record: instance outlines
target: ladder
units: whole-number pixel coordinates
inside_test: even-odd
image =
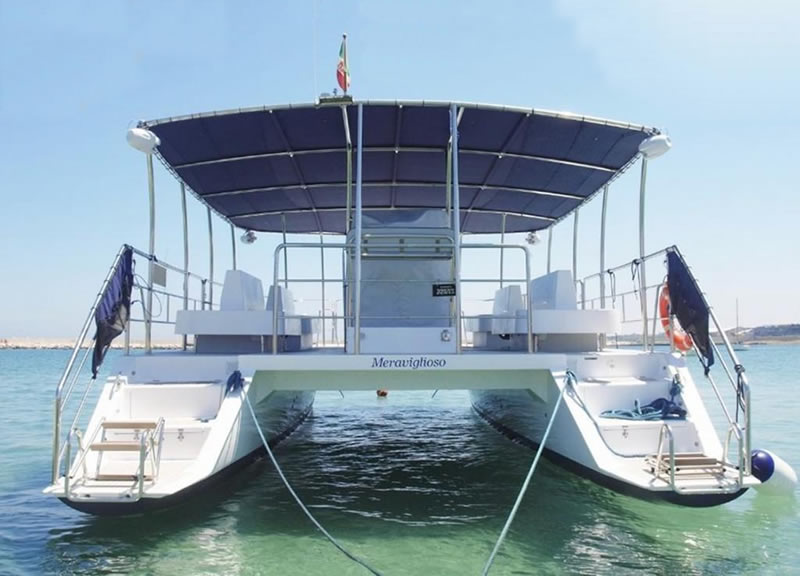
[[[76,479],[69,471],[65,477],[65,493],[69,498],[71,481],[81,480],[95,482],[138,482],[138,498],[142,497],[145,482],[156,482],[160,465],[161,450],[163,443],[164,417],[157,420],[102,420],[93,434],[88,446],[84,446],[80,433],[75,430],[78,441],[80,455],[75,465],[67,469],[82,470],[82,475]],[[101,473],[102,458],[105,453],[119,453],[132,452],[139,455],[136,469],[130,472],[120,473]],[[86,455],[91,452],[98,452],[98,457],[94,476],[89,476],[86,465]],[[106,434],[110,431],[127,436],[123,440],[109,439]],[[99,440],[94,440],[99,435]]]

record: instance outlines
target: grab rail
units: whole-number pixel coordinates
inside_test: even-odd
[[[712,374],[704,365],[704,372],[721,407],[727,422],[729,433],[733,426],[741,434],[743,443],[737,462],[745,475],[750,475],[752,470],[751,456],[750,389],[744,368],[739,361],[726,333],[720,324],[712,307],[705,296],[677,246],[670,246],[624,264],[588,276],[575,282],[582,289],[581,304],[585,308],[587,301],[593,305],[595,301],[610,298],[601,291],[600,297],[586,299],[585,290],[587,282],[607,275],[614,281],[618,272],[629,268],[635,274],[637,267],[645,265],[647,261],[665,256],[670,253],[675,253],[684,265],[694,286],[707,309],[712,330],[716,330],[716,337],[722,340],[722,347],[715,342],[713,332],[709,334],[710,345],[724,373],[736,394],[737,411],[735,415],[731,414]],[[612,281],[611,299],[612,307],[617,308],[616,299],[621,296],[622,322],[644,321],[644,317],[634,320],[625,319],[625,296],[633,293],[642,298],[647,296],[647,292],[657,288],[660,284],[644,287],[645,295],[641,294],[635,281],[633,290],[618,293]],[[658,314],[654,314],[651,336],[643,343],[651,352],[654,345]],[[654,307],[657,312],[659,293],[656,289]],[[699,361],[701,356],[695,345],[694,350]],[[674,315],[670,314],[669,321],[671,326],[674,322]],[[740,425],[739,408],[742,413],[743,425]],[[647,333],[647,325],[642,332]],[[727,460],[727,449],[725,455]]]
[[[506,244],[476,243],[474,244],[461,244],[461,249],[483,250],[487,249],[512,250],[516,249],[522,251],[524,258],[526,295],[527,343],[528,352],[533,353],[535,347],[532,328],[532,309],[530,289],[531,271],[528,247],[524,245]],[[288,279],[281,278],[280,273],[281,253],[293,248],[321,250],[342,250],[343,255],[352,254],[356,244],[350,242],[325,244],[302,242],[287,242],[276,245],[273,256],[273,273],[272,286],[278,286],[281,282],[288,283]],[[414,236],[414,241],[406,243],[372,242],[366,249],[372,248],[402,250],[410,248],[437,250],[446,249],[452,252],[450,245],[438,243],[420,242]],[[463,320],[476,316],[464,314],[462,310],[452,309],[450,315],[428,315],[412,316],[417,319],[438,319],[449,318],[458,331],[457,342],[462,340]],[[305,316],[296,314],[287,315],[277,305],[273,305],[272,314],[272,354],[278,354],[278,330],[281,319],[301,318]],[[336,319],[359,324],[362,317],[359,310],[348,310],[353,307],[352,298],[349,294],[345,298],[345,312],[341,315],[336,315]],[[292,280],[301,283],[314,283],[341,282],[347,294],[351,279],[344,277],[336,280],[323,278],[306,278]],[[450,279],[458,284],[472,282],[498,282],[501,280],[475,279],[459,279],[454,276]],[[443,239],[451,240],[446,236],[430,235],[418,238]],[[377,279],[362,279],[361,283],[384,282],[390,281]],[[417,258],[417,254],[403,255],[401,250],[395,257]],[[391,256],[381,251],[375,258],[387,258]],[[392,318],[395,316],[382,316],[372,315],[368,318]],[[360,331],[355,331],[354,338],[360,339]],[[343,262],[342,274],[347,274],[346,266]],[[332,317],[323,314],[319,316],[324,320]],[[421,281],[410,279],[402,281],[410,283]],[[374,237],[384,239],[383,234]],[[460,346],[457,346],[457,353],[461,352]],[[393,239],[400,236],[389,236]],[[431,256],[426,251],[425,256]]]
[[[161,452],[163,444],[162,437],[166,419],[160,417],[154,429],[144,430],[140,437],[139,464],[135,473],[138,495],[135,501],[140,500],[143,495],[145,475],[145,465],[149,455],[152,469],[152,481],[156,482],[160,469]],[[82,435],[79,429],[73,428],[68,436],[65,448],[65,464],[66,468],[64,482],[64,496],[69,500],[71,492],[70,488],[73,481],[72,469],[82,470],[81,480],[87,479],[86,458],[98,434],[102,430],[105,419],[101,419],[87,443],[83,444]],[[75,462],[71,462],[71,438],[73,434],[78,440],[79,456]]]
[[[661,477],[661,466],[663,451],[663,444],[665,432],[669,442],[669,481],[671,486],[674,491],[678,491],[675,482],[675,459],[674,436],[671,428],[667,423],[663,423],[660,429],[659,436],[657,457],[655,463],[657,476]]]
[[[53,484],[59,480],[62,462],[68,447],[70,436],[80,418],[87,399],[91,391],[94,379],[90,379],[85,387],[66,437],[62,439],[62,421],[65,410],[94,347],[94,336],[87,342],[87,338],[99,305],[127,249],[135,255],[156,263],[160,266],[180,274],[186,278],[193,278],[201,282],[202,294],[200,302],[202,307],[214,304],[205,300],[205,286],[210,282],[214,285],[223,286],[199,275],[159,260],[155,257],[132,246],[125,244],[118,251],[99,290],[76,340],[64,370],[56,387],[53,418],[52,465],[51,475]],[[134,286],[142,290],[151,290],[155,293],[167,295],[167,309],[170,297],[182,297],[187,308],[190,300],[196,303],[197,299],[188,297],[188,282],[184,282],[184,294],[180,295],[156,289],[147,285],[143,285],[134,278]],[[166,321],[153,321],[151,310],[143,310],[143,319],[129,317],[125,332],[125,350],[129,352],[130,322],[158,323],[171,323],[168,316]],[[81,348],[86,349],[81,356]]]
[[[93,337],[80,364],[80,368],[75,374],[63,401],[62,394],[67,381],[73,374],[73,369],[76,359],[89,331],[97,309],[110,282],[128,246],[124,244],[118,252],[110,268],[92,305],[74,346],[68,362],[56,388],[54,409],[54,424],[52,470],[52,479],[53,483],[57,482],[59,475],[61,452],[61,420],[63,407],[69,397],[92,348]],[[84,401],[91,384],[91,380],[84,395]]]

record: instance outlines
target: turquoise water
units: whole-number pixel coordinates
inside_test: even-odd
[[[312,418],[275,452],[287,476],[318,518],[340,541],[385,574],[479,574],[510,509],[534,454],[496,434],[471,411],[467,392],[442,392],[432,399],[430,392],[392,393],[384,400],[371,393],[318,394]],[[332,548],[302,515],[267,462],[258,461],[228,482],[180,507],[154,515],[127,519],[94,518],[74,511],[40,492],[50,479],[52,391],[69,354],[63,351],[0,351],[0,377],[5,394],[0,405],[0,437],[3,443],[0,483],[0,574],[78,573],[315,575],[367,573]],[[749,492],[733,503],[712,509],[690,509],[640,501],[611,492],[543,461],[491,574],[786,574],[800,571],[800,513],[796,503]],[[753,387],[754,421],[753,445],[775,450],[796,469],[800,468],[799,422],[800,347],[755,347],[741,354]],[[705,385],[709,406],[714,402]]]

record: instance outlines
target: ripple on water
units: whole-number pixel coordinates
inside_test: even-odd
[[[466,392],[406,393],[390,392],[388,399],[377,399],[373,393],[318,394],[312,418],[276,450],[276,456],[299,494],[323,523],[340,541],[387,574],[479,574],[531,463],[532,452],[499,436],[472,412]],[[28,438],[13,437],[14,428],[0,422],[12,445],[0,483],[2,489],[0,535],[0,573],[291,574],[364,574],[325,542],[296,507],[271,466],[264,459],[182,507],[145,517],[110,519],[86,517],[39,493],[48,480],[49,429],[37,426]],[[717,574],[785,573],[800,564],[796,543],[800,536],[797,507],[747,495],[733,504],[713,509],[695,510],[644,502],[622,496],[542,462],[492,574]],[[30,397],[6,408],[29,416],[15,420],[49,422],[51,389],[33,389]],[[56,354],[46,378],[53,381],[65,359]]]

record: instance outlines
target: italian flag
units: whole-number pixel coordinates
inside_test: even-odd
[[[350,78],[347,55],[347,48],[346,43],[347,37],[344,33],[340,48],[337,69],[337,80],[341,89],[346,93],[350,85]]]

